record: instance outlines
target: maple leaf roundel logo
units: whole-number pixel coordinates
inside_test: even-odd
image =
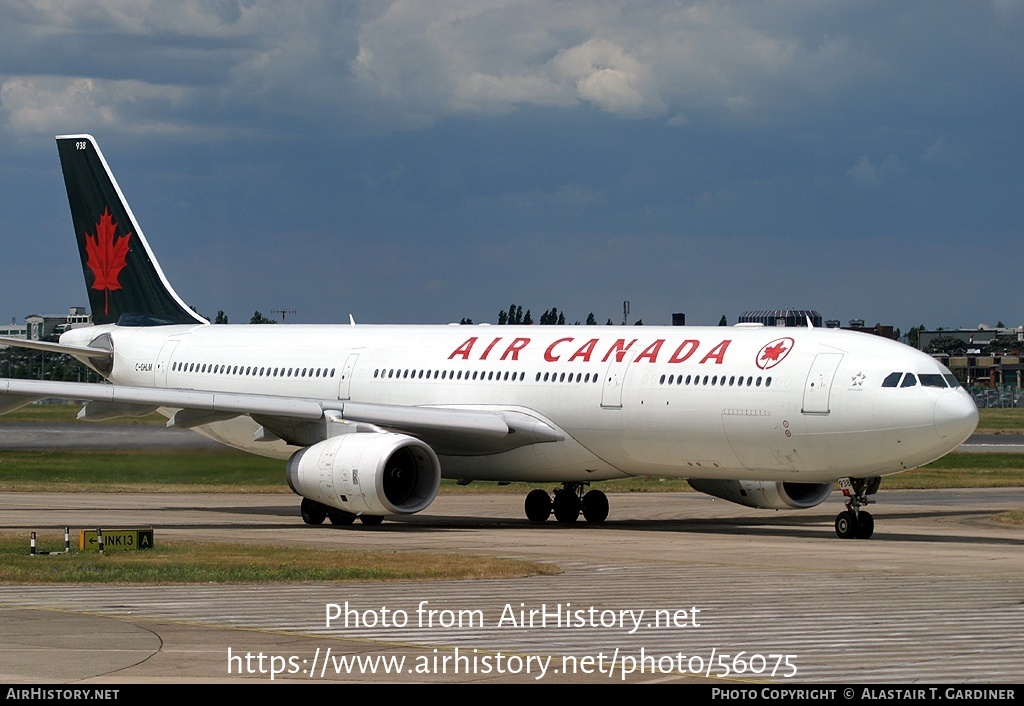
[[[87,265],[95,277],[90,288],[105,292],[104,314],[109,314],[109,292],[122,289],[118,279],[122,270],[126,267],[126,258],[129,251],[129,240],[132,234],[128,233],[120,238],[116,237],[116,226],[108,208],[105,208],[96,226],[96,236],[85,233],[85,247],[87,255]]]
[[[767,370],[779,364],[788,354],[792,349],[795,343],[794,339],[787,337],[783,337],[770,342],[761,348],[756,357],[756,365],[763,370]]]

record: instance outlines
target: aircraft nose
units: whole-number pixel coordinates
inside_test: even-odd
[[[955,440],[959,443],[966,440],[976,429],[979,417],[977,406],[969,396],[959,389],[940,395],[935,404],[934,411],[934,427],[940,438]]]

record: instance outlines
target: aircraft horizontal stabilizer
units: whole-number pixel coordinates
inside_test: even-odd
[[[111,359],[112,351],[108,349],[83,346],[75,346],[51,342],[5,337],[0,337],[0,346],[13,346],[79,357],[94,359]]]

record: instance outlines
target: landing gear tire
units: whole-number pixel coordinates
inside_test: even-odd
[[[360,515],[359,518],[362,524],[369,526],[378,526],[383,522],[384,518],[383,516],[369,515]]]
[[[550,496],[546,491],[539,489],[534,489],[527,495],[524,503],[526,516],[531,522],[542,523],[548,519],[552,510],[552,502]]]
[[[322,525],[327,516],[328,512],[326,505],[304,498],[300,505],[300,512],[303,522],[308,525]]]
[[[856,528],[855,534],[855,538],[860,539],[867,539],[872,536],[874,528],[874,521],[872,515],[866,511],[862,511],[858,513],[858,518],[859,522]]]
[[[835,529],[837,536],[843,539],[855,538],[860,539],[868,539],[873,535],[874,527],[874,520],[871,514],[861,508],[874,502],[868,496],[876,493],[880,484],[880,477],[871,478],[853,478],[843,479],[841,486],[847,498],[845,511],[838,514],[835,521]]]
[[[857,523],[853,513],[849,511],[843,511],[836,516],[835,523],[835,530],[838,537],[842,539],[846,539],[853,538],[856,534]]]
[[[596,490],[591,490],[582,498],[582,512],[584,517],[588,523],[596,524],[603,523],[607,518],[609,511],[609,503],[607,497],[602,491]]]
[[[327,510],[327,516],[333,526],[345,526],[353,524],[356,518],[354,514],[340,510],[334,509]]]
[[[580,514],[581,508],[581,501],[577,494],[571,490],[567,489],[556,490],[553,505],[553,511],[556,519],[559,523],[568,524],[576,522]]]

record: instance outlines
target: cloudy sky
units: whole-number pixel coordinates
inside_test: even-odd
[[[162,265],[182,297],[207,316],[224,309],[233,322],[246,322],[254,310],[296,309],[295,322],[408,322],[491,321],[513,301],[538,313],[554,305],[574,319],[622,320],[622,300],[631,301],[631,320],[668,324],[672,312],[685,312],[690,324],[732,323],[743,310],[782,307],[815,308],[826,318],[931,327],[1024,322],[1024,29],[1024,1],[663,0],[498,0],[302,2],[251,0],[0,0],[0,233],[5,265],[0,287],[0,321],[86,303],[53,135],[88,132],[96,136]]]

